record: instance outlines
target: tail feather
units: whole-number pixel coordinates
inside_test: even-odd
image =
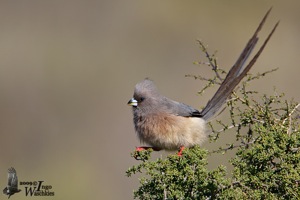
[[[203,119],[207,120],[214,116],[224,104],[234,89],[239,83],[246,75],[255,63],[258,58],[264,49],[266,45],[278,26],[279,22],[276,23],[276,24],[258,51],[246,67],[244,65],[257,43],[258,39],[258,33],[262,28],[272,8],[270,8],[260,23],[254,34],[250,39],[236,62],[232,67],[225,78],[221,85],[215,94],[202,111],[200,112]]]

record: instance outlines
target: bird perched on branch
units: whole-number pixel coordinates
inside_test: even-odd
[[[18,189],[18,178],[16,172],[16,170],[12,167],[8,169],[8,183],[7,188],[6,186],[3,190],[3,194],[8,195],[8,198],[10,198],[10,196],[21,191],[22,190]]]
[[[200,145],[205,141],[208,136],[206,129],[206,122],[214,116],[220,109],[235,88],[252,67],[260,55],[279,24],[278,21],[258,51],[246,67],[245,63],[258,41],[258,34],[265,22],[271,10],[271,8],[266,14],[262,20],[254,34],[250,39],[239,57],[228,73],[215,94],[208,102],[204,109],[200,111],[188,105],[174,101],[160,94],[152,81],[148,79],[146,79],[136,85],[134,91],[133,98],[127,103],[133,107],[133,118],[135,130],[141,142],[146,143],[152,147],[136,147],[138,151],[150,148],[154,150],[179,150],[179,156],[184,148],[185,147],[191,147],[195,145]]]

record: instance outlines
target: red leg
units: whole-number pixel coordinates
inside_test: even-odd
[[[182,151],[186,148],[183,146],[181,146],[180,149],[177,154],[178,156],[182,156]]]
[[[140,151],[144,151],[150,149],[152,149],[154,151],[160,151],[161,149],[154,147],[150,147],[143,146],[139,147],[136,147],[136,150],[134,151],[136,151],[133,156],[136,160],[141,160],[140,156],[139,158],[139,153]]]
[[[136,147],[136,151],[141,151],[150,149],[150,148],[154,150],[155,151],[160,151],[161,149],[154,147],[150,147],[143,146],[139,147]]]

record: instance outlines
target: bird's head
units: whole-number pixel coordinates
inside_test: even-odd
[[[134,110],[138,108],[144,110],[146,110],[155,107],[161,98],[161,97],[156,87],[152,81],[148,79],[146,79],[140,82],[141,83],[136,84],[133,96],[133,98],[129,100],[128,105],[132,106]]]

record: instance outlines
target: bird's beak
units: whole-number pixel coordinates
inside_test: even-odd
[[[137,107],[138,104],[137,100],[136,100],[133,98],[129,100],[127,104],[131,106]]]

